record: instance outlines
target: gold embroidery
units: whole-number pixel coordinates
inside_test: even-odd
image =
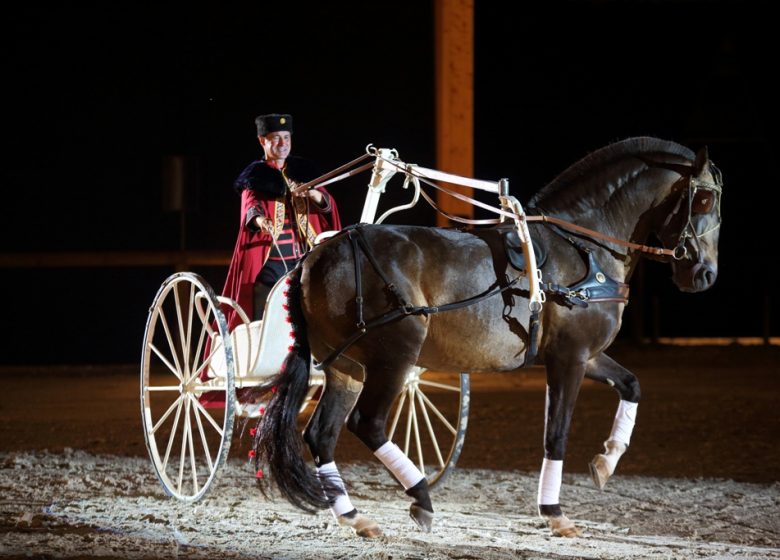
[[[274,239],[278,239],[279,235],[280,235],[283,228],[285,215],[285,204],[284,197],[279,198],[275,199],[274,204],[274,213],[273,236]]]
[[[300,239],[304,239],[306,247],[301,249],[306,252],[312,248],[317,234],[309,220],[309,201],[308,197],[300,197],[292,196],[291,190],[299,184],[288,178],[286,174],[286,164],[284,168],[280,170],[287,186],[291,201],[291,207],[294,215],[291,219],[291,227],[293,222],[295,222],[298,235],[294,235],[293,243],[297,245]],[[274,226],[276,238],[280,232],[283,226],[285,211],[284,206],[284,198],[275,200],[276,206],[275,210],[277,223]]]

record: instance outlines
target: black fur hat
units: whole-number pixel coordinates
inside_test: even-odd
[[[255,120],[258,136],[264,136],[272,132],[281,131],[286,131],[292,133],[292,117],[288,114],[270,114],[257,116]]]

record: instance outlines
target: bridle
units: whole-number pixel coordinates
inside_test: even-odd
[[[715,182],[701,180],[691,174],[688,178],[687,188],[683,188],[682,193],[674,208],[665,221],[661,229],[664,230],[680,212],[685,201],[687,208],[687,216],[680,231],[675,247],[672,251],[672,258],[677,261],[685,259],[693,260],[693,256],[698,257],[701,251],[700,239],[721,227],[720,201],[722,193],[722,176],[720,171],[710,160],[709,167]],[[694,221],[694,216],[703,216],[715,212],[717,217],[716,224],[703,232],[697,233]],[[691,255],[688,250],[688,239],[691,242],[695,255]]]

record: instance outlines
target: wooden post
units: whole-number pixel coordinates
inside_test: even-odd
[[[473,177],[473,61],[474,9],[473,0],[435,0],[436,114],[437,169],[466,177]],[[437,191],[437,205],[447,213],[470,218],[474,215],[473,206]],[[454,185],[444,185],[468,196],[473,196],[473,189]],[[443,215],[437,213],[437,225],[446,226],[450,223]]]

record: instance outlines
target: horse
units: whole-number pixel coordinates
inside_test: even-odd
[[[521,369],[538,340],[537,358],[546,368],[544,448],[537,499],[538,511],[554,536],[575,537],[582,532],[562,511],[559,498],[563,464],[574,406],[584,377],[599,381],[617,390],[619,401],[611,433],[589,466],[594,483],[603,488],[630,442],[640,398],[640,385],[635,375],[604,353],[617,336],[628,297],[628,282],[642,254],[670,263],[673,281],[682,292],[701,292],[716,281],[722,178],[704,147],[696,153],[677,143],[650,137],[635,137],[614,143],[585,156],[533,196],[526,208],[547,301],[540,314],[537,332],[530,328],[529,283],[512,265],[502,242],[506,227],[442,228],[393,225],[363,225],[344,232],[315,247],[288,279],[288,305],[295,339],[254,442],[256,460],[271,472],[260,484],[268,489],[268,478],[288,501],[309,512],[329,508],[339,523],[368,538],[383,534],[378,522],[354,508],[334,460],[334,450],[343,424],[357,436],[396,478],[412,501],[409,514],[422,531],[430,531],[435,514],[425,476],[384,433],[391,405],[402,390],[405,374],[415,365],[442,372],[505,372]],[[326,379],[324,390],[302,435],[295,424],[306,392],[311,357],[323,367]],[[313,470],[303,458],[305,443],[317,467]],[[664,247],[640,245],[651,239]]]

